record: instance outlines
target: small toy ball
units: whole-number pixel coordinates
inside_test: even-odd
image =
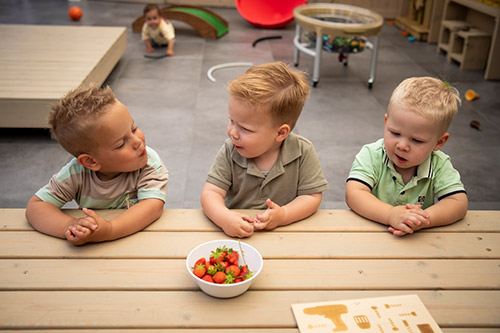
[[[74,21],[78,21],[82,16],[82,11],[79,7],[75,6],[74,6],[70,8],[68,12],[69,17]]]

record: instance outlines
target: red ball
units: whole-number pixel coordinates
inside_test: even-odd
[[[68,12],[69,17],[74,21],[78,21],[82,16],[82,11],[79,7],[75,6],[74,6],[70,8]]]

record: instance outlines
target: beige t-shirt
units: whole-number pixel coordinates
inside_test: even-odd
[[[163,45],[168,44],[169,41],[175,38],[175,31],[173,26],[171,22],[162,19],[157,29],[153,30],[145,22],[142,28],[142,40],[147,40],[151,38],[156,44]]]
[[[300,195],[319,193],[327,190],[328,186],[320,165],[318,157],[311,142],[302,136],[291,133],[282,144],[278,159],[267,175],[260,171],[252,160],[242,157],[232,144],[230,138],[226,141],[219,151],[207,177],[207,181],[227,191],[225,202],[226,206],[231,209],[267,209],[266,199],[269,198],[279,205],[285,205]]]

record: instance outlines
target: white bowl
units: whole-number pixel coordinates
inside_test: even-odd
[[[260,273],[263,267],[263,260],[261,254],[253,247],[243,242],[240,242],[243,253],[241,253],[239,242],[234,240],[214,240],[202,244],[194,248],[188,255],[186,261],[186,267],[189,273],[189,274],[198,285],[202,291],[211,296],[219,298],[229,298],[241,295],[247,290]],[[252,277],[239,283],[229,284],[221,284],[211,283],[203,280],[194,275],[193,271],[193,267],[197,260],[202,257],[208,259],[212,251],[215,251],[217,247],[225,246],[239,252],[239,265],[244,265],[243,256],[249,269],[252,273]]]

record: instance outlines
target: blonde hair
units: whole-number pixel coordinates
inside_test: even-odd
[[[431,77],[413,77],[405,80],[400,83],[392,93],[387,114],[389,118],[391,107],[396,106],[403,107],[424,117],[438,123],[441,134],[445,133],[449,126],[461,103],[458,90],[447,83]]]
[[[292,69],[282,62],[274,62],[251,67],[246,73],[229,82],[228,90],[231,96],[245,101],[254,107],[258,110],[269,110],[275,125],[287,124],[293,129],[301,113],[310,91],[306,76],[303,72]]]
[[[54,136],[64,149],[76,157],[83,153],[88,153],[95,144],[92,139],[93,130],[95,127],[95,120],[104,114],[108,106],[116,102],[116,98],[110,87],[101,88],[92,83],[89,87],[80,87],[70,91],[56,104],[51,105],[52,112],[49,115],[49,123]]]

